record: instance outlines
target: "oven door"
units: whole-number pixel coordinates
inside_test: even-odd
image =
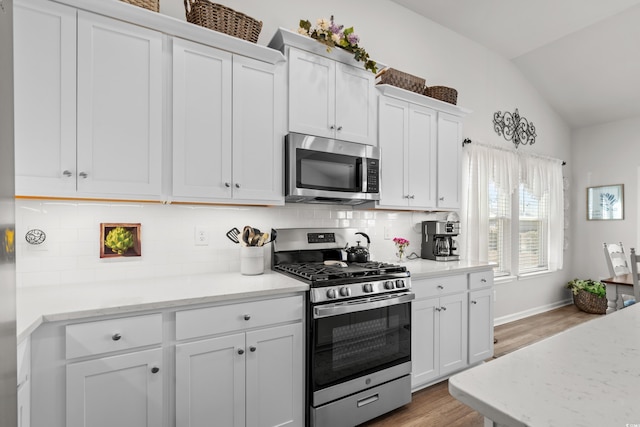
[[[318,406],[341,397],[410,373],[411,365],[411,302],[416,296],[411,292],[402,292],[352,300],[343,302],[312,306],[310,346],[310,379],[313,396],[313,406]]]

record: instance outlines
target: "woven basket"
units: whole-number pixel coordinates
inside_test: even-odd
[[[607,299],[603,297],[600,297],[592,293],[579,289],[577,294],[573,294],[574,303],[579,309],[585,312],[593,314],[605,314],[607,309]]]
[[[431,87],[426,87],[423,93],[424,95],[456,105],[457,101],[457,90],[455,89],[443,86],[433,86]]]
[[[213,3],[206,0],[184,0],[187,21],[191,23],[239,38],[256,44],[262,28],[262,22],[254,19],[244,14],[219,4]]]
[[[425,79],[391,68],[381,70],[377,76],[380,80],[376,84],[389,84],[404,89],[422,94],[425,87]]]
[[[126,3],[131,4],[140,7],[156,12],[159,12],[159,0],[120,0]]]

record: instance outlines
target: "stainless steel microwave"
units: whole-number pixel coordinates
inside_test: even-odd
[[[380,150],[373,146],[295,133],[290,133],[285,138],[285,202],[325,203],[357,205],[368,201],[379,200],[380,170]]]

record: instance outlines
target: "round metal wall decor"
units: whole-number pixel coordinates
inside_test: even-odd
[[[46,235],[44,231],[37,229],[34,229],[30,230],[26,233],[25,238],[28,243],[32,245],[38,245],[43,243],[46,239]]]

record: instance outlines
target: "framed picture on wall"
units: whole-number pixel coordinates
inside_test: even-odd
[[[620,220],[624,219],[624,184],[611,185],[592,187],[587,187],[587,220]]]

